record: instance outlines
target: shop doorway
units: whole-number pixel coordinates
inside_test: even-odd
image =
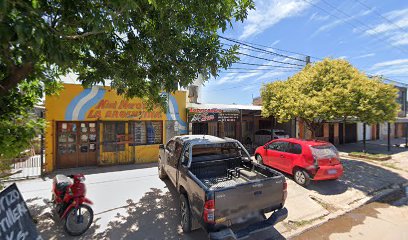
[[[207,135],[208,133],[208,123],[204,122],[195,122],[197,123],[192,123],[192,134],[200,134],[200,135],[202,134]]]
[[[131,136],[143,134],[145,138],[145,132],[133,132],[137,131],[138,127],[143,128],[145,127],[140,125],[145,123],[142,122],[137,126],[129,126],[129,130],[127,130],[127,122],[123,121],[105,121],[100,123],[101,125],[100,129],[101,131],[100,156],[100,163],[104,165],[123,164],[135,163],[135,148],[128,145],[133,145],[133,139]]]
[[[333,123],[329,123],[329,139],[328,139],[330,143],[335,144],[334,133],[334,125]]]
[[[355,123],[346,123],[345,130],[346,134],[345,139],[345,143],[352,143],[357,142],[357,124]]]
[[[343,127],[344,123],[340,123],[338,124],[339,126],[339,144],[344,144],[344,136]]]
[[[97,165],[97,154],[96,145],[98,133],[97,132],[97,127],[95,122],[57,122],[57,146],[56,165],[58,169],[91,166]]]

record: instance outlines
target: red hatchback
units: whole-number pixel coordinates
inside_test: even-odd
[[[310,183],[310,180],[322,180],[337,179],[343,175],[343,167],[339,159],[339,155],[337,150],[331,143],[315,140],[305,140],[290,138],[288,139],[277,139],[269,142],[264,145],[257,148],[255,153],[255,157],[257,161],[265,165],[293,175],[295,180],[299,185],[306,186]]]

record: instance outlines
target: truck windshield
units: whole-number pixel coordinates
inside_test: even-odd
[[[317,159],[323,159],[334,158],[338,157],[338,152],[336,148],[332,145],[321,145],[319,146],[312,146],[311,148],[313,156]]]
[[[218,143],[214,144],[202,144],[194,145],[192,148],[192,158],[193,156],[192,162],[205,161],[217,160],[227,158],[241,157],[242,153],[239,146],[235,143]]]

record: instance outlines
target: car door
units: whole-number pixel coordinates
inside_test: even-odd
[[[296,143],[290,143],[289,141],[285,152],[281,154],[284,156],[279,159],[281,168],[283,169],[281,170],[288,173],[292,173],[293,169],[294,163],[300,156],[301,158],[302,149],[301,145]]]
[[[173,165],[174,155],[176,145],[176,141],[172,140],[170,140],[167,144],[165,148],[165,170],[170,179],[174,184],[175,182],[175,174]]]
[[[280,170],[284,170],[282,168],[282,163],[281,158],[283,158],[283,155],[286,150],[288,143],[286,142],[280,141],[277,141],[273,142],[267,146],[266,163],[267,165]]]

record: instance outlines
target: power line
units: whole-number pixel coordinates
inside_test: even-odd
[[[217,89],[211,91],[221,91],[225,90],[234,89],[242,87],[246,87],[249,85],[247,84],[243,85],[240,85],[232,87]],[[265,83],[257,83],[255,84],[251,84],[257,86]]]
[[[244,62],[237,62],[233,64],[235,64],[251,65],[252,66],[268,66],[273,67],[284,68],[288,68],[299,69],[299,67],[291,66],[281,66],[277,65],[261,64],[252,63]]]
[[[245,43],[244,42],[229,38],[221,36],[218,36],[221,38],[225,40],[240,44],[257,50],[260,51],[274,55],[282,57],[287,58],[298,61],[306,62],[305,60],[296,58],[289,56],[281,54],[267,50],[252,46],[252,45]]]
[[[309,56],[311,55],[309,55],[302,53],[292,51],[288,50],[286,50],[278,48],[267,46],[256,43],[252,43],[247,41],[239,40],[241,42],[247,44],[261,47],[265,48],[272,49],[284,52],[300,55],[305,56]],[[314,58],[316,59],[323,60],[322,58],[317,57],[310,56]],[[235,40],[237,39],[229,38]],[[218,36],[221,37],[223,36]]]
[[[374,8],[369,6],[365,3],[359,0],[356,0],[359,4],[370,10],[388,22],[406,33],[408,33],[408,31],[407,31],[397,24],[392,21],[386,17],[384,16]]]
[[[234,67],[230,67],[232,68],[228,68],[228,70],[248,70],[263,71],[269,71],[274,70],[283,71],[275,68],[260,68],[262,69],[256,68],[244,68]],[[296,69],[292,70],[288,70],[291,71],[302,70],[300,69]]]
[[[226,71],[221,73],[257,73],[261,74],[265,72],[253,71]],[[292,73],[296,71],[277,71],[275,72],[282,73],[290,72]],[[273,72],[273,70],[270,70],[270,72]]]
[[[324,0],[321,1],[324,2],[324,3],[334,9],[334,10],[339,12],[348,17],[350,20],[353,19],[358,22],[362,25],[368,30],[370,30],[376,33],[377,34],[381,34],[363,22],[350,15],[339,9],[330,3]],[[347,21],[344,21],[344,19],[338,16],[331,13],[325,9],[319,6],[308,0],[302,0],[317,8],[338,19],[343,21],[348,24],[354,27],[358,29],[361,28]],[[389,46],[399,50],[405,53],[408,53],[406,50],[400,47],[392,45],[386,44]],[[384,40],[389,40],[385,38],[383,39],[381,38],[376,35],[371,35],[376,38],[382,42]]]
[[[259,59],[261,60],[270,61],[272,62],[284,64],[296,66],[304,67],[304,65],[297,64],[295,63],[291,63],[279,61],[271,59],[269,59],[265,58],[252,55],[240,52],[236,52],[239,54],[253,58]]]

